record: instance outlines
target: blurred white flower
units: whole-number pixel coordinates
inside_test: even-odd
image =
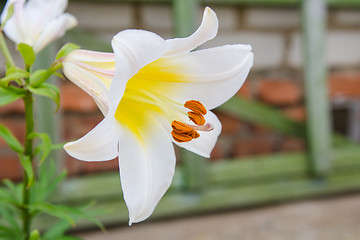
[[[120,177],[125,201],[129,210],[130,223],[142,221],[150,216],[159,201],[170,186],[174,173],[176,160],[172,142],[204,157],[209,157],[212,150],[221,131],[221,124],[215,115],[209,110],[217,107],[233,96],[243,84],[253,63],[253,54],[249,45],[230,45],[190,52],[203,43],[215,37],[218,27],[218,21],[216,15],[210,8],[206,8],[201,25],[190,37],[165,40],[153,33],[141,30],[126,30],[119,33],[112,40],[114,55],[87,51],[73,51],[64,61],[64,71],[68,78],[90,93],[105,114],[104,120],[85,136],[78,140],[66,144],[64,148],[72,157],[86,161],[103,161],[119,157]],[[101,107],[102,104],[109,107]]]
[[[8,0],[1,15],[1,22],[5,21],[11,5],[13,4],[14,10],[12,17],[6,21],[3,29],[6,35],[13,41],[18,44],[21,43],[25,43],[33,47],[34,51],[38,52],[54,40],[64,35],[65,32],[77,25],[77,21],[75,17],[67,13],[63,13],[67,5],[67,0],[28,0],[26,3],[25,0]]]

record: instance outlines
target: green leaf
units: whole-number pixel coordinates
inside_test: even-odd
[[[42,150],[42,155],[40,159],[39,165],[41,165],[49,154],[51,152],[52,148],[52,142],[49,136],[45,133],[32,133],[28,136],[32,139],[36,138],[37,137],[41,139],[41,144],[39,144],[38,148],[41,152]]]
[[[32,231],[30,235],[29,240],[40,240],[40,234],[38,230],[36,229]]]
[[[10,226],[11,229],[16,232],[21,232],[21,229],[15,217],[14,213],[9,210],[10,209],[3,207],[5,206],[1,206],[0,209],[0,214],[4,220],[5,218],[6,220],[6,221]]]
[[[24,169],[28,179],[27,186],[28,189],[33,184],[34,180],[34,174],[32,164],[29,156],[19,155],[20,161]]]
[[[75,222],[73,217],[70,215],[72,212],[69,207],[67,207],[60,205],[55,205],[47,203],[39,202],[40,203],[36,203],[29,205],[29,208],[33,211],[39,211],[47,214],[53,216],[63,219],[67,221],[73,226],[75,226]]]
[[[17,201],[17,200],[9,190],[4,188],[0,188],[0,203],[3,204],[10,204],[16,206],[20,205],[19,204]]]
[[[17,48],[21,55],[24,60],[26,67],[29,67],[33,65],[35,61],[36,56],[34,51],[32,47],[24,43],[20,43]]]
[[[9,68],[8,68],[6,72],[6,76],[5,77],[1,79],[1,82],[6,84],[5,87],[11,81],[20,80],[18,79],[28,78],[30,75],[31,74],[24,70],[14,66],[13,66]]]
[[[17,100],[18,99],[23,97],[24,95],[24,94],[14,91],[9,88],[6,88],[0,87],[0,106],[2,106],[10,103]]]
[[[68,55],[68,54],[74,50],[81,48],[77,45],[72,43],[68,43],[64,45],[59,51],[56,56],[56,60],[57,60]]]
[[[8,188],[10,193],[12,194],[13,198],[17,203],[21,203],[22,201],[22,183],[18,184],[14,184],[13,182],[8,179],[4,179],[3,181],[2,179],[2,183]]]
[[[24,150],[23,146],[22,145],[11,132],[11,131],[4,126],[5,125],[0,124],[0,135],[5,141],[9,146],[12,149],[16,152],[18,153],[22,153]],[[0,93],[1,94],[1,91]],[[1,98],[1,95],[0,96]]]
[[[30,91],[35,94],[38,95],[47,97],[51,99],[56,103],[57,107],[55,113],[58,109],[60,104],[60,93],[58,87],[55,87],[57,86],[50,84],[44,83],[37,87],[28,86],[29,91]]]
[[[71,228],[72,226],[71,224],[64,220],[60,220],[54,224],[49,228],[46,231],[43,236],[43,239],[48,240],[53,240],[63,236],[67,230]]]
[[[7,21],[13,16],[14,10],[14,3],[12,3],[9,7],[7,13],[6,17],[5,17],[4,21],[1,22],[1,24],[0,28],[3,29],[4,26]]]
[[[32,87],[36,87],[46,81],[46,80],[52,75],[48,73],[48,70],[42,69],[41,69],[32,73],[29,79],[30,84]]]

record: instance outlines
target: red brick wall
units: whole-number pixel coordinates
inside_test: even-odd
[[[249,99],[258,100],[284,112],[288,116],[297,121],[303,122],[306,118],[303,89],[300,27],[301,19],[298,9],[294,8],[265,8],[217,5],[212,7],[217,13],[220,23],[219,33],[216,39],[206,43],[205,47],[236,43],[250,43],[255,53],[255,63],[248,79],[238,94]],[[343,103],[359,100],[360,96],[360,48],[356,47],[360,41],[360,32],[359,11],[348,9],[329,9],[328,32],[326,47],[327,59],[331,72],[329,76],[329,90],[332,106],[337,108]],[[92,4],[76,2],[70,2],[68,11],[72,13],[78,17],[81,29],[90,31],[110,41],[111,37],[119,31],[128,28],[139,28],[153,31],[165,38],[172,37],[172,14],[170,5],[134,4]],[[220,161],[227,158],[264,154],[286,151],[300,151],[305,149],[305,143],[300,140],[279,134],[268,129],[222,113],[216,112],[223,125],[223,131],[213,151],[211,161]],[[61,83],[61,111],[63,112],[62,133],[66,141],[78,139],[94,127],[102,118],[102,114],[98,110],[92,99],[70,82],[65,81]],[[24,133],[23,106],[21,100],[0,108],[0,122],[10,128],[19,139],[23,141]],[[117,160],[99,163],[86,163],[71,158],[64,153],[65,158],[64,163],[71,175],[82,174],[117,169]],[[0,155],[1,161],[0,178],[8,177],[16,179],[21,178],[21,170],[15,156],[0,138]],[[202,12],[199,11],[198,23]]]

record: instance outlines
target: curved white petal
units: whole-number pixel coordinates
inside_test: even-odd
[[[221,132],[222,127],[220,122],[216,116],[215,114],[210,111],[208,111],[208,113],[204,116],[207,123],[209,123],[213,125],[214,129],[210,131],[206,132],[207,131],[197,131],[200,135],[200,137],[196,139],[194,139],[189,142],[181,143],[174,141],[175,144],[188,150],[204,157],[209,158],[212,151],[216,143],[217,139]]]
[[[189,100],[197,100],[203,103],[206,108],[212,109],[222,104],[230,98],[237,92],[244,82],[248,74],[253,63],[253,56],[250,45],[229,45],[192,52],[186,55],[168,58],[166,60],[168,65],[164,66],[164,70],[171,71],[176,65],[183,81],[177,81],[162,84],[171,84],[173,88],[177,89],[177,93],[169,97],[179,102],[183,103]],[[165,95],[166,93],[161,93]]]
[[[86,70],[78,65],[68,61],[63,61],[63,71],[66,77],[83,90],[91,96],[94,100],[105,117],[109,109],[109,104],[108,95],[109,91],[105,84],[96,76],[91,73],[91,72]]]
[[[77,22],[76,18],[72,15],[67,13],[63,13],[65,14],[62,14],[45,25],[45,27],[38,38],[36,40],[33,47],[35,52],[39,52],[41,50],[47,45],[54,40],[64,35],[66,31],[76,26]]]
[[[5,23],[4,30],[5,34],[13,41],[17,43],[23,42],[31,45],[32,43],[32,39],[28,35],[28,29],[26,29],[26,21],[24,15],[24,8],[25,0],[9,0],[11,1],[7,1],[6,6],[5,4],[4,10],[1,16],[1,21],[4,21],[7,15],[9,8],[12,3],[14,4],[14,9],[13,16]]]
[[[115,57],[114,53],[103,52],[93,51],[89,50],[77,49],[68,54],[66,58],[72,59],[75,60],[82,62],[89,62],[100,63],[98,62],[104,63],[108,62],[110,63],[115,62]]]
[[[65,144],[64,148],[69,155],[80,160],[87,161],[104,161],[113,159],[118,156],[118,143],[119,135],[115,127],[115,122],[114,118],[109,115],[92,130],[87,134],[80,139],[76,141]]]
[[[116,65],[116,69],[113,81],[110,87],[110,95],[111,103],[117,105],[122,97],[127,81],[139,71],[143,67],[161,57],[166,52],[166,44],[164,39],[154,33],[142,30],[126,30],[118,33],[112,40],[112,47],[115,53]]]
[[[68,1],[66,0],[29,0],[26,4],[24,9],[26,14],[27,24],[31,27],[33,31],[40,31],[37,29],[43,29],[46,24],[58,16],[65,11]]]
[[[167,46],[166,56],[170,56],[174,55],[185,54],[189,52],[207,41],[211,40],[216,36],[218,29],[218,20],[216,15],[214,11],[210,8],[206,7],[204,11],[202,22],[198,29],[190,36],[186,38],[180,38],[170,39],[166,40]]]
[[[174,150],[168,134],[156,119],[148,119],[153,122],[150,131],[143,135],[142,141],[128,130],[125,130],[120,139],[119,146],[119,163],[121,183],[125,201],[129,211],[129,224],[139,222],[149,217],[162,197],[170,186],[174,173],[176,160]]]

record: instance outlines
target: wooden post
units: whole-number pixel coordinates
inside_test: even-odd
[[[326,0],[302,0],[302,7],[303,31],[304,61],[304,69],[307,115],[307,127],[309,154],[310,165],[312,174],[319,176],[325,176],[328,172],[330,165],[331,152],[330,145],[330,119],[327,83],[325,56],[325,51],[326,41],[325,37],[326,19]]]
[[[174,22],[175,36],[178,37],[186,37],[192,34],[196,28],[196,17],[198,6],[198,0],[173,0],[173,6]]]
[[[40,96],[35,96],[35,111],[36,127],[37,131],[47,133],[50,137],[53,143],[59,143],[61,139],[60,138],[60,128],[61,128],[59,112],[55,113],[56,107],[55,103],[51,100]],[[36,69],[48,68],[55,58],[55,54],[52,47],[48,46],[39,53],[36,60],[34,67]],[[59,161],[61,155],[60,151],[53,151],[49,154],[48,158],[56,162],[57,167],[62,165]],[[56,79],[52,78],[47,81],[52,84],[56,83]]]
[[[189,191],[199,191],[205,187],[206,183],[206,159],[186,150],[182,149],[181,154],[181,158],[183,162],[184,168],[184,181],[185,189]],[[173,3],[174,25],[176,37],[186,37],[192,34],[196,28],[197,20],[196,22],[196,17],[198,6],[198,0],[174,0]]]

